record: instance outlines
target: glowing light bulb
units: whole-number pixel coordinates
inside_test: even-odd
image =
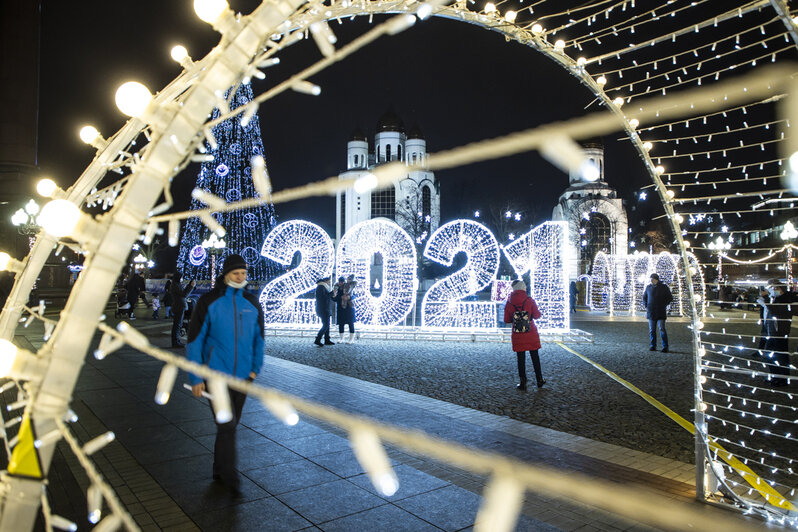
[[[618,97],[613,100],[613,104],[618,107],[622,107],[624,103],[624,99],[622,97]]]
[[[100,134],[98,130],[94,126],[90,125],[85,125],[80,129],[79,134],[80,139],[85,143],[91,145]]]
[[[554,42],[554,49],[557,51],[561,52],[564,50],[565,46],[565,41],[561,39],[558,40]]]
[[[643,148],[647,151],[649,151],[653,148],[653,144],[652,143],[647,141],[643,144]]]
[[[602,86],[606,85],[607,81],[606,77],[603,75],[596,79],[596,83],[601,86],[604,87]]]
[[[491,2],[488,2],[485,6],[483,11],[487,14],[496,13],[497,11],[496,5]]]
[[[537,23],[535,23],[532,27],[531,29],[532,33],[536,35],[541,35],[539,34],[543,33],[544,29],[541,24]]]
[[[597,181],[600,177],[600,171],[598,166],[591,159],[587,159],[583,161],[580,167],[580,173],[583,180],[591,182]]]
[[[19,209],[11,216],[11,221],[14,226],[19,226],[25,224],[28,220],[28,216],[23,209]]]
[[[25,211],[28,215],[33,216],[34,216],[39,213],[40,209],[39,205],[32,199],[25,205]]]
[[[577,60],[577,66],[579,66],[581,67],[585,66],[587,61],[585,57],[579,57]]]
[[[361,177],[356,180],[353,186],[354,190],[357,194],[363,194],[367,192],[376,188],[378,181],[376,175],[369,173]]]
[[[0,339],[0,377],[4,378],[9,376],[17,356],[18,349],[16,345],[5,339]],[[9,256],[3,252],[1,255]]]
[[[211,24],[215,23],[229,7],[226,0],[194,0],[193,7],[198,17],[205,22]]]
[[[37,223],[47,232],[52,235],[58,237],[66,236],[72,233],[77,225],[81,215],[81,212],[75,204],[65,199],[57,199],[49,202],[43,207],[37,219]]]
[[[132,117],[140,117],[145,111],[152,100],[152,95],[146,86],[138,82],[131,81],[122,84],[117,90],[115,96],[115,102],[120,111],[125,114]]]
[[[179,63],[183,62],[188,56],[188,51],[183,45],[177,45],[172,48],[170,52],[171,58],[175,61]]]
[[[632,128],[636,128],[639,126],[639,122],[637,119],[633,118],[629,120],[629,124]]]
[[[52,197],[57,187],[56,183],[52,179],[44,178],[38,182],[36,187],[38,194],[44,197]]]
[[[510,23],[514,23],[518,14],[514,11],[507,11],[507,12],[504,17],[506,21]]]
[[[660,165],[657,165],[654,170],[658,174],[662,174],[666,171],[665,170],[664,166]]]

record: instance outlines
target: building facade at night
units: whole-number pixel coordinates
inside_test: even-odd
[[[438,228],[440,221],[440,188],[433,172],[422,170],[412,170],[392,187],[358,194],[352,187],[336,195],[336,241],[340,239],[345,232],[355,224],[369,219],[386,218],[395,221],[416,240],[424,238]],[[406,134],[403,121],[390,109],[378,120],[373,146],[369,145],[366,135],[358,129],[353,132],[347,144],[347,170],[339,175],[339,179],[355,178],[368,173],[377,166],[395,161],[402,161],[409,165],[424,164],[427,156],[426,142],[418,126],[413,126]]]

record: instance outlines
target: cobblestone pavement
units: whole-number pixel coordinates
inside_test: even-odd
[[[543,373],[548,383],[541,389],[531,386],[526,393],[514,389],[518,381],[515,356],[508,344],[379,341],[364,340],[351,345],[339,345],[316,348],[308,338],[268,338],[266,354],[281,358],[526,422],[687,462],[693,462],[693,436],[640,398],[575,356],[555,344],[545,344],[540,353]],[[692,372],[692,338],[685,322],[667,322],[671,353],[649,352],[647,322],[620,318],[586,319],[577,319],[573,326],[594,334],[595,343],[573,345],[574,349],[639,387],[687,419],[692,421],[693,395]],[[527,374],[533,376],[531,361],[527,361]]]

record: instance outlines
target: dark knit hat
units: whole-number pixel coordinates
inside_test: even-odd
[[[222,273],[222,277],[231,271],[238,269],[247,269],[248,267],[246,262],[243,257],[237,254],[231,254],[226,257],[223,264]]]
[[[660,280],[660,278],[658,274],[656,273],[652,273],[650,277],[652,279]]]

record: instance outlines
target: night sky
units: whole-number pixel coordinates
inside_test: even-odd
[[[426,137],[429,153],[580,115],[593,98],[575,78],[537,52],[484,29],[447,19],[430,19],[397,36],[384,38],[311,79],[323,88],[319,97],[287,92],[261,106],[259,112],[268,169],[277,190],[339,174],[345,167],[346,143],[352,131],[359,126],[372,142],[378,118],[391,106],[409,128],[417,122]],[[76,133],[83,124],[93,123],[107,138],[124,124],[124,118],[113,102],[115,89],[124,81],[139,80],[155,93],[179,73],[179,67],[168,55],[173,44],[186,45],[192,57],[199,60],[218,42],[219,35],[194,15],[191,0],[107,2],[94,0],[78,2],[45,1],[42,12],[39,168],[65,187],[73,183],[93,157],[94,149],[83,144]],[[548,219],[560,193],[567,187],[567,176],[532,152],[436,173],[441,183],[442,222],[497,204],[514,203],[525,211],[530,225]],[[627,201],[631,223],[641,214],[632,211],[640,185],[651,183],[641,162],[627,141],[619,141],[620,135],[605,138],[606,179]],[[312,39],[293,46],[281,54],[281,64],[266,71],[268,79],[252,81],[256,95],[322,57]],[[279,221],[304,217],[334,232],[334,198],[315,198],[275,206]],[[173,189],[179,208],[185,209],[199,169],[192,165],[175,178]],[[341,45],[364,33],[370,27],[365,18],[330,24]],[[258,1],[230,1],[232,9],[248,14]]]

